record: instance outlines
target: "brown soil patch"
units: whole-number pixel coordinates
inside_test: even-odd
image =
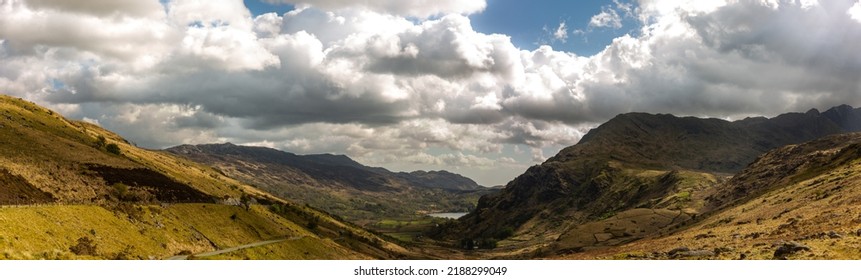
[[[212,197],[186,184],[178,182],[162,174],[149,169],[139,168],[128,169],[97,165],[89,165],[88,169],[98,174],[109,186],[118,183],[128,185],[130,190],[139,191],[145,191],[151,194],[160,202],[205,203],[214,202]]]

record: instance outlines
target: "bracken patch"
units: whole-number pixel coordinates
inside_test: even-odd
[[[163,202],[204,203],[213,201],[212,197],[186,184],[178,182],[160,173],[148,169],[140,168],[125,169],[99,165],[89,165],[88,169],[98,174],[108,185],[121,184],[127,185],[130,190],[138,191],[141,190],[151,193],[158,201]]]

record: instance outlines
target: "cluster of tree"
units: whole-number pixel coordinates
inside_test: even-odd
[[[96,140],[96,144],[95,144],[98,149],[103,149],[108,152],[116,155],[120,155],[123,153],[122,152],[119,146],[115,143],[107,143],[107,141],[105,137],[101,135],[99,135]]]
[[[467,250],[482,249],[493,249],[497,247],[498,240],[494,238],[488,238],[472,239],[469,238],[460,240],[460,247]]]

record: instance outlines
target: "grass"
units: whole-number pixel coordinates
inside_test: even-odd
[[[112,212],[98,206],[45,206],[41,207],[0,208],[0,245],[3,249],[3,258],[10,259],[27,259],[36,257],[53,255],[62,258],[92,258],[107,257],[122,251],[128,246],[134,246],[137,253],[143,258],[163,256],[167,253],[158,242],[139,233],[138,227]],[[69,252],[69,247],[75,245],[77,238],[88,237],[94,240],[97,245],[98,256],[75,256]]]
[[[284,244],[269,246],[278,249],[271,252],[248,254],[243,257],[274,259],[313,259],[368,258],[362,254],[354,252],[330,240],[322,240],[298,226],[269,212],[263,207],[258,205],[247,211],[240,207],[210,204],[177,204],[164,208],[157,206],[136,206],[120,211],[113,211],[97,206],[65,205],[52,206],[8,207],[0,208],[0,255],[1,259],[104,259],[121,258],[144,259],[161,259],[184,252],[201,253],[281,237],[304,237],[296,241],[289,241]],[[75,255],[69,250],[82,236],[91,239],[96,246],[97,255]],[[228,218],[236,213],[236,219]],[[251,253],[260,250],[246,250]]]
[[[384,219],[374,224],[374,228],[387,229],[391,229],[407,227],[425,226],[442,221],[442,220],[438,218],[426,217],[420,217],[413,220],[404,220],[388,219]]]
[[[675,248],[686,247],[695,250],[707,250],[720,252],[713,259],[771,259],[777,247],[784,242],[794,241],[810,247],[811,251],[792,254],[789,259],[861,259],[861,238],[856,233],[861,227],[858,221],[861,216],[861,160],[856,159],[827,170],[817,170],[818,175],[803,174],[810,177],[800,181],[795,180],[785,185],[776,186],[770,191],[750,200],[710,216],[688,227],[683,227],[676,231],[671,231],[613,248],[606,248],[569,255],[564,258],[583,259],[612,259],[621,256],[639,255],[662,258],[668,258],[665,253]],[[831,232],[837,233],[840,237],[828,237]]]
[[[416,237],[422,236],[426,232],[438,224],[444,223],[447,219],[424,216],[409,220],[397,219],[384,219],[372,224],[367,225],[366,227],[377,232],[384,234],[404,242],[411,242],[416,241]]]
[[[91,124],[81,123],[92,136],[106,136],[109,142],[113,142],[118,145],[124,157],[133,162],[137,166],[144,167],[164,173],[178,182],[185,183],[215,197],[229,196],[238,197],[244,192],[256,194],[260,196],[267,196],[269,195],[257,189],[239,182],[223,175],[215,169],[177,157],[165,152],[148,150],[135,147],[116,135],[100,127]]]
[[[208,260],[233,260],[256,259],[280,259],[303,260],[336,259],[340,260],[355,259],[368,259],[368,256],[347,250],[330,240],[307,237],[295,240],[289,240],[257,247],[243,249],[218,255],[198,258]]]
[[[238,195],[238,190],[230,190],[225,186],[232,183],[210,177],[205,172],[206,168],[194,164],[176,165],[171,166],[165,163],[171,160],[160,153],[146,150],[135,147],[117,135],[92,124],[67,120],[57,114],[28,102],[6,96],[0,96],[0,124],[4,129],[0,130],[0,167],[27,179],[34,186],[49,193],[62,202],[81,203],[99,199],[106,189],[105,183],[96,177],[85,174],[86,164],[95,164],[123,168],[135,168],[148,167],[162,172],[180,182],[192,182],[199,189],[214,196]],[[114,147],[123,152],[119,153],[110,153],[106,147]]]
[[[0,95],[0,146],[0,167],[25,178],[36,187],[51,194],[60,201],[79,203],[99,199],[107,186],[100,179],[85,174],[86,164],[95,164],[121,168],[148,168],[164,174],[178,182],[184,183],[215,197],[233,196],[238,197],[244,192],[264,196],[268,196],[264,192],[234,180],[209,167],[176,157],[166,153],[138,148],[121,137],[96,125],[84,122],[67,120],[60,115],[26,101],[11,97]]]
[[[249,209],[217,204],[178,204],[173,201],[143,202],[136,204],[120,203],[116,193],[123,193],[110,186],[91,166],[96,165],[120,170],[118,176],[123,176],[122,169],[146,169],[211,196],[213,201],[227,197],[239,198],[247,193],[261,201],[281,203],[285,202],[251,186],[239,182],[210,167],[179,158],[169,153],[138,148],[118,135],[93,124],[68,120],[55,113],[24,100],[0,95],[0,165],[11,176],[20,176],[30,185],[52,195],[52,205],[0,208],[0,258],[15,259],[49,258],[98,259],[112,258],[159,259],[185,252],[196,253],[237,246],[280,237],[308,237],[293,247],[285,247],[270,254],[265,254],[265,258],[331,258],[335,256],[364,257],[368,254],[378,257],[391,257],[390,251],[405,253],[404,249],[358,227],[317,210],[306,207],[293,207],[294,211],[304,217],[313,217],[319,225],[311,231],[307,220],[289,218],[272,212],[268,207],[254,205]],[[70,249],[84,237],[96,246],[95,255],[75,255]],[[350,240],[338,241],[338,235],[349,232]],[[135,186],[141,189],[159,186]],[[130,192],[133,186],[124,189]]]

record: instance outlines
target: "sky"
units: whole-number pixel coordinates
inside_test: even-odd
[[[143,148],[163,148],[181,144],[231,143],[271,147],[300,154],[323,153],[345,154],[364,164],[400,171],[445,169],[465,175],[487,186],[503,184],[567,146],[575,144],[590,129],[623,112],[644,112],[733,119],[817,108],[823,110],[840,104],[861,105],[861,4],[853,0],[640,1],[384,0],[235,0],[213,1],[187,0],[0,0],[0,91],[56,110],[68,117],[95,123],[114,131]]]

